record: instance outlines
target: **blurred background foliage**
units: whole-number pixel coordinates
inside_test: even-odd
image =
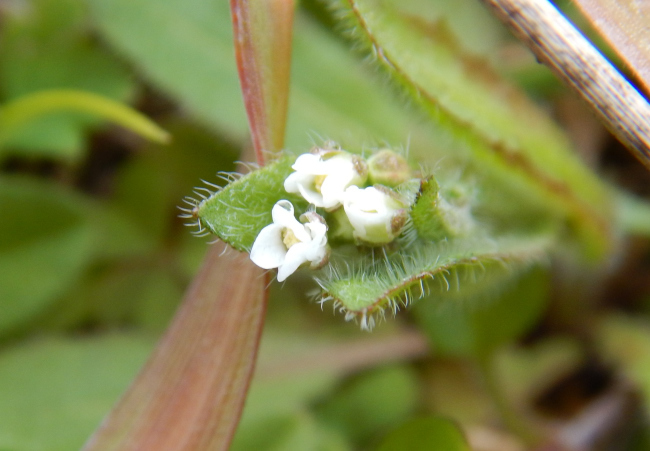
[[[210,241],[193,237],[177,217],[177,207],[202,179],[217,183],[216,172],[233,170],[241,152],[250,145],[234,59],[228,2],[199,0],[7,0],[0,3],[0,101],[4,103],[44,89],[71,88],[94,92],[135,107],[161,124],[174,137],[170,145],[151,144],[122,129],[82,114],[58,113],[39,118],[11,136],[0,151],[0,450],[68,450],[80,447],[133,378],[173,314]],[[644,416],[639,415],[650,398],[650,345],[647,240],[637,239],[620,259],[616,275],[596,281],[588,297],[552,283],[533,270],[489,307],[477,306],[469,315],[423,302],[368,334],[315,305],[307,293],[313,288],[307,279],[273,287],[259,365],[233,450],[373,449],[386,437],[382,449],[396,449],[404,438],[432,428],[426,415],[439,414],[459,422],[474,449],[523,449],[517,438],[499,429],[493,404],[475,366],[465,358],[483,348],[498,349],[496,375],[514,406],[561,432],[591,412],[596,401],[624,392],[619,420],[632,411],[633,422],[610,421],[597,435],[626,445],[625,449],[645,449]],[[300,153],[327,137],[360,147],[381,142],[408,147],[412,156],[442,155],[455,144],[427,124],[423,117],[388,87],[383,77],[353,53],[330,12],[319,2],[304,0],[296,16],[287,148]],[[641,194],[648,194],[648,176],[567,92],[473,0],[408,1],[404,7],[431,20],[444,20],[466,49],[489,60],[500,74],[521,86],[564,126],[584,159],[611,180]],[[456,432],[441,427],[441,443]]]

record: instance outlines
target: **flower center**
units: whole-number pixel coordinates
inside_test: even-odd
[[[327,176],[325,175],[316,175],[314,179],[314,188],[316,192],[321,193],[321,191],[322,185],[325,180]]]
[[[281,233],[282,240],[287,249],[288,249],[295,244],[300,242],[301,241],[297,238],[292,230],[288,228],[284,228]]]

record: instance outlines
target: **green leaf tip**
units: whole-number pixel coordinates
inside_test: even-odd
[[[295,160],[295,156],[285,154],[266,166],[252,171],[245,175],[234,173],[224,173],[219,176],[228,183],[225,187],[209,184],[209,188],[197,188],[194,193],[200,197],[200,201],[190,198],[184,199],[190,208],[183,208],[181,217],[188,219],[198,228],[196,235],[211,233],[240,251],[250,252],[256,237],[263,228],[272,222],[271,212],[273,207],[278,201],[285,199],[305,207],[306,203],[296,196],[284,191],[283,182],[292,171],[291,166]]]
[[[465,236],[474,228],[474,221],[471,214],[471,200],[470,189],[457,182],[451,187],[442,188],[434,176],[422,180],[418,197],[411,210],[411,215],[414,227],[421,238],[435,241],[446,238]]]
[[[407,250],[375,259],[373,255],[364,259],[352,259],[348,256],[333,257],[330,265],[316,279],[322,290],[317,301],[322,305],[331,301],[335,311],[345,315],[345,319],[357,321],[362,329],[370,330],[389,313],[395,315],[398,310],[409,305],[415,300],[454,290],[465,290],[469,285],[474,293],[481,293],[481,286],[491,289],[484,279],[491,267],[505,268],[509,271],[519,271],[533,264],[545,261],[555,240],[552,235],[540,235],[505,238],[498,240],[487,238],[444,240],[437,242],[419,241]]]
[[[31,121],[39,117],[53,112],[68,111],[86,113],[114,122],[150,140],[167,144],[170,140],[170,135],[164,130],[144,115],[125,105],[94,93],[74,90],[47,90],[26,95],[7,103],[0,108],[0,147],[4,144],[11,136]]]

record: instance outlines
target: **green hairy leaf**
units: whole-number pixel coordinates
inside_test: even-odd
[[[227,181],[230,176],[234,181],[222,189],[214,184],[210,187],[215,193],[206,188],[197,188],[196,194],[204,197],[202,203],[192,199],[187,199],[192,209],[185,209],[185,218],[197,218],[198,234],[204,233],[206,229],[240,251],[249,251],[261,229],[271,223],[271,209],[276,202],[282,199],[288,199],[295,203],[306,204],[294,195],[284,192],[283,185],[284,180],[292,171],[291,166],[296,157],[286,155],[262,168],[237,179],[238,174],[222,174]],[[205,197],[205,192],[209,193],[210,197]]]
[[[551,236],[525,237],[498,240],[488,239],[453,240],[436,243],[418,243],[412,250],[372,261],[362,260],[351,263],[349,258],[333,259],[332,265],[327,269],[326,275],[316,278],[323,291],[319,302],[324,303],[332,300],[334,308],[344,313],[347,319],[357,319],[363,329],[372,329],[378,319],[383,319],[387,311],[393,313],[417,299],[421,299],[437,293],[465,290],[484,296],[486,291],[492,289],[494,267],[514,272],[545,259],[553,243]]]
[[[572,229],[572,234],[580,239],[585,257],[591,260],[603,259],[612,248],[614,237],[610,222],[613,216],[611,193],[573,154],[568,140],[546,115],[521,93],[498,77],[489,64],[466,51],[444,21],[428,21],[399,10],[405,6],[399,2],[371,0],[346,0],[333,2],[344,16],[353,35],[401,87],[431,115],[437,126],[447,130],[469,153],[479,170],[496,174],[500,179],[527,191],[528,196],[545,204],[546,208],[566,216]]]

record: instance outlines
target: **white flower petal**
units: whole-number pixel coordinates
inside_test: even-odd
[[[313,175],[324,175],[322,163],[320,156],[309,153],[303,154],[298,157],[292,166],[292,167],[296,172]]]
[[[317,207],[326,207],[323,199],[323,195],[315,190],[316,189],[309,188],[310,184],[302,184],[298,186],[298,191],[302,196],[306,200],[311,204]],[[313,179],[310,185],[313,186]]]
[[[327,246],[327,235],[326,237],[327,227],[325,224],[318,222],[311,222],[305,225],[305,226],[309,231],[312,238],[306,250],[305,248],[305,255],[308,261],[315,263],[320,263],[326,256],[328,251]]]
[[[345,190],[349,185],[354,176],[354,172],[349,168],[342,168],[338,172],[334,172],[326,177],[322,184],[321,189],[323,207],[329,209],[337,206],[341,204],[344,198],[344,194]]]
[[[336,152],[334,156],[324,159],[324,154],[305,154],[298,157],[292,168],[296,171],[286,178],[284,183],[285,191],[293,193],[300,193],[307,201],[316,206],[328,209],[336,208],[343,203],[345,189],[350,185],[361,184],[365,181],[367,174],[365,170],[361,175],[357,170],[363,163],[360,158],[344,152]],[[317,176],[320,178],[320,187],[316,187]]]
[[[284,281],[287,277],[295,272],[299,266],[308,261],[305,255],[305,251],[308,245],[304,243],[295,243],[288,251],[283,262],[279,267],[277,280],[280,282]]]
[[[278,281],[283,281],[300,266],[307,262],[311,262],[314,268],[320,266],[326,262],[329,249],[327,245],[327,227],[322,217],[314,212],[307,212],[300,219],[309,222],[303,225],[295,219],[293,206],[288,200],[280,200],[274,206],[272,210],[273,223],[263,228],[258,235],[251,250],[251,260],[260,267],[267,269],[278,268]],[[285,241],[284,235],[287,229],[293,232],[294,238]]]
[[[287,253],[287,249],[282,239],[282,226],[275,224],[270,224],[262,229],[256,238],[250,253],[251,260],[258,266],[264,269],[270,269],[275,268],[282,264]]]
[[[303,224],[300,223],[295,217],[293,204],[286,200],[280,200],[273,206],[272,213],[273,222],[281,227],[290,229],[298,240],[303,241],[309,241],[310,237]]]
[[[308,185],[313,184],[314,176],[310,174],[306,174],[302,172],[294,172],[285,179],[284,183],[284,187],[287,192],[292,193],[299,193],[299,186],[304,185]]]

